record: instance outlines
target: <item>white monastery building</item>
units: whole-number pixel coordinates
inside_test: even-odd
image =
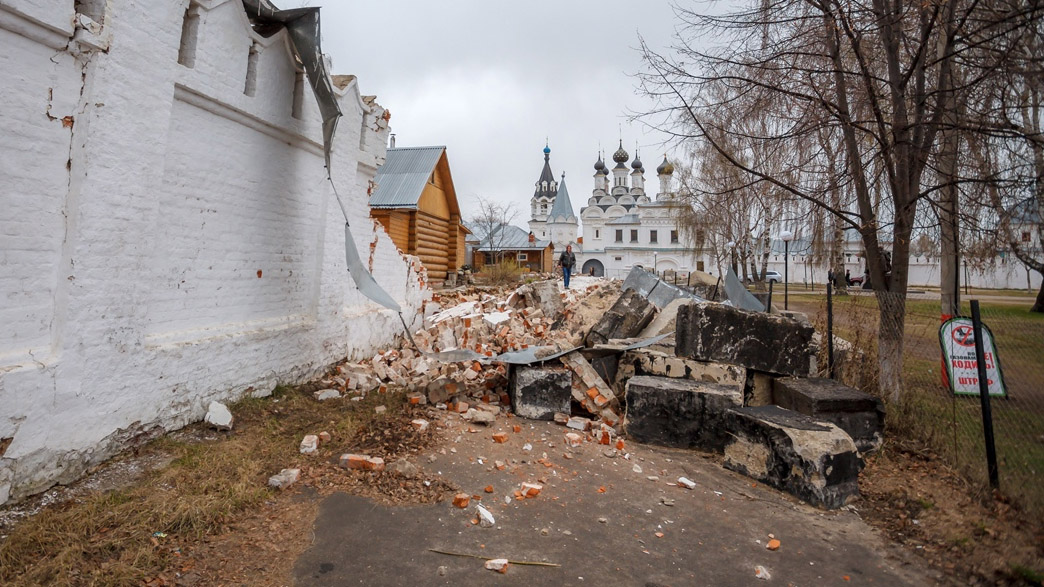
[[[665,158],[657,169],[658,189],[654,199],[646,194],[643,165],[637,153],[628,167],[629,154],[622,148],[622,140],[612,159],[616,164],[610,172],[600,154],[594,166],[594,187],[586,206],[581,207],[582,243],[575,243],[578,225],[563,177],[560,182],[555,182],[550,166],[550,148],[544,147],[544,165],[531,202],[530,230],[538,238],[550,238],[558,252],[571,243],[576,254],[580,271],[595,275],[622,278],[636,265],[663,271],[687,272],[699,268],[691,246],[686,245],[678,223],[678,207],[685,205],[676,198],[671,186],[674,166]]]

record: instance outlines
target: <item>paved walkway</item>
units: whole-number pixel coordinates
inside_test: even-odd
[[[440,476],[476,496],[497,518],[494,528],[473,525],[474,507],[462,511],[447,502],[431,506],[381,507],[366,499],[338,494],[324,500],[315,525],[315,544],[298,559],[293,572],[298,586],[367,585],[761,585],[931,585],[942,580],[917,563],[905,564],[901,553],[861,521],[855,511],[823,512],[720,467],[715,456],[688,451],[670,450],[629,444],[614,456],[610,448],[588,442],[575,450],[563,447],[564,426],[499,416],[496,426],[471,432],[452,415],[444,446],[418,461],[429,476]],[[430,548],[480,556],[556,563],[558,567],[512,565],[504,576],[484,569],[482,560],[434,553]],[[543,482],[544,488],[537,498],[518,500],[512,494],[523,481]],[[672,484],[682,475],[697,482],[693,491]],[[494,431],[508,431],[508,443],[497,444],[490,440]],[[777,552],[765,549],[771,534],[782,542]],[[772,577],[765,584],[755,576],[759,565]],[[494,467],[498,459],[506,464],[502,471]]]

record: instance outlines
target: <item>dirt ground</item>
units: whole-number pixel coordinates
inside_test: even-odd
[[[348,442],[335,441],[304,463],[301,480],[287,492],[270,491],[261,502],[230,513],[226,520],[201,536],[143,535],[140,542],[165,556],[132,583],[90,579],[92,569],[84,568],[57,581],[44,583],[16,577],[5,585],[55,584],[82,585],[113,584],[168,586],[252,585],[275,586],[294,584],[294,565],[317,541],[315,530],[322,500],[339,493],[368,497],[377,503],[396,506],[444,502],[460,489],[450,479],[431,474],[442,458],[472,461],[487,451],[457,454],[460,432],[434,423],[427,432],[416,431],[408,423],[418,416],[437,423],[447,416],[434,408],[405,406],[388,418],[356,418],[360,424]],[[930,570],[933,583],[960,585],[1040,585],[1044,568],[1044,522],[1026,516],[1006,502],[971,486],[921,448],[887,438],[884,450],[870,457],[860,479],[862,497],[851,508],[866,523],[879,530],[910,563]],[[143,483],[151,473],[175,466],[177,461],[162,446],[117,458],[70,487],[57,488],[17,505],[0,509],[0,555],[20,527],[33,525],[39,511],[76,508],[91,497]],[[376,473],[348,471],[337,466],[337,455],[347,450],[385,456],[387,463],[405,457],[428,471],[409,477],[390,472]],[[285,416],[275,400],[259,400],[259,416],[237,425],[237,434],[249,439]],[[615,299],[614,292],[604,291],[584,305],[583,315],[566,325],[570,330],[600,314]],[[180,441],[219,445],[227,440],[197,425],[177,434]],[[316,424],[307,418],[286,424],[278,433],[293,445]],[[375,410],[373,402],[339,401],[326,409],[342,410],[346,416]],[[315,385],[285,392],[307,396]],[[103,569],[106,560],[90,560],[85,563]],[[402,394],[389,394],[384,400],[402,401]],[[274,471],[256,477],[258,487]],[[83,537],[84,544],[99,540],[94,534]]]

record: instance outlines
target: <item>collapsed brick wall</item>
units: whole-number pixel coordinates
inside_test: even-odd
[[[305,381],[344,357],[366,357],[402,333],[398,316],[361,296],[344,267],[344,220],[324,168],[320,114],[306,82],[303,101],[294,97],[303,77],[296,69],[285,33],[264,37],[253,32],[240,0],[216,0],[200,4],[191,60],[183,59],[187,0],[165,3],[109,3],[96,15],[76,15],[72,2],[12,0],[0,7],[0,39],[6,49],[5,71],[20,81],[0,88],[0,172],[6,178],[0,194],[6,212],[0,219],[5,251],[0,264],[0,298],[13,301],[0,309],[0,424],[0,504],[70,480],[131,442],[201,419],[210,400],[269,393],[276,383]],[[403,256],[368,217],[367,190],[384,156],[388,119],[380,105],[363,100],[354,79],[338,91],[343,114],[333,152],[332,178],[351,218],[355,243],[381,285],[401,304],[411,324],[429,295],[420,266]]]

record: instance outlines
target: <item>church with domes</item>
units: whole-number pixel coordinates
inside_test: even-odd
[[[554,243],[556,253],[571,243],[577,256],[579,272],[622,279],[636,265],[663,271],[686,272],[703,268],[692,247],[686,244],[679,225],[680,207],[685,205],[672,190],[673,166],[665,157],[656,170],[658,180],[657,193],[651,198],[646,192],[643,163],[636,151],[633,161],[621,143],[612,156],[613,168],[609,169],[600,153],[594,165],[594,186],[585,206],[581,206],[579,219],[582,224],[582,244],[575,243],[578,227],[564,178],[556,182],[550,167],[550,147],[544,147],[544,166],[531,201],[530,231],[538,238],[546,238]]]
[[[577,242],[578,219],[574,212],[563,174],[560,181],[556,181],[550,166],[550,157],[551,149],[545,144],[544,152],[544,163],[540,176],[535,185],[535,190],[531,200],[531,219],[529,223],[530,232],[538,239],[551,241],[556,252],[560,253],[568,245],[573,245],[574,252],[578,253],[580,248]]]

